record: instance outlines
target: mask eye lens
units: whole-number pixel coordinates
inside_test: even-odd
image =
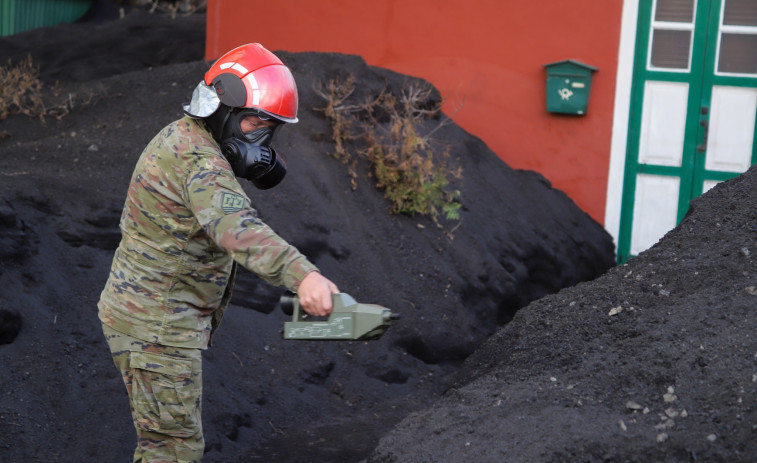
[[[247,117],[252,116],[257,117],[258,119],[267,121],[273,119],[270,115],[262,111],[255,109],[243,109],[240,113],[243,117]]]
[[[250,132],[264,126],[268,126],[278,121],[270,115],[254,110],[246,110],[238,114],[238,123],[242,133]]]
[[[254,144],[264,146],[268,146],[273,133],[273,130],[269,127],[260,127],[252,131],[244,133],[245,138],[250,142]]]

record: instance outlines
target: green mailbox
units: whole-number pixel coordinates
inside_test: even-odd
[[[582,115],[586,113],[593,74],[598,68],[573,60],[564,60],[543,65],[547,71],[546,90],[546,103],[548,112],[568,114]]]

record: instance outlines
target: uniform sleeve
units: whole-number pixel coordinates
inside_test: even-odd
[[[185,192],[189,206],[199,223],[211,239],[230,254],[235,261],[273,285],[283,285],[294,292],[308,273],[318,270],[296,248],[288,243],[257,217],[257,213],[252,207],[249,199],[239,183],[230,171],[225,169],[215,169],[193,172],[188,175]]]

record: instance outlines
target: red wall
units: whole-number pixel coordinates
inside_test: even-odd
[[[612,114],[622,7],[623,0],[539,0],[532,1],[474,0],[291,0],[276,2],[237,0],[210,0],[208,4],[206,58],[210,61],[242,43],[259,42],[270,50],[305,51],[330,51],[361,55],[368,63],[426,79],[439,89],[446,101],[444,111],[466,130],[480,138],[511,167],[538,171],[569,196],[598,222],[603,223],[612,125]],[[545,109],[545,63],[572,58],[600,69],[594,75],[587,114],[581,117],[550,114]]]

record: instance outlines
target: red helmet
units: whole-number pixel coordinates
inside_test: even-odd
[[[290,70],[272,53],[258,43],[252,43],[235,48],[218,59],[206,73],[203,81],[199,83],[193,93],[191,102],[183,107],[188,115],[195,117],[207,117],[217,110],[221,103],[232,108],[250,108],[282,122],[297,123],[298,97],[295,80]]]

